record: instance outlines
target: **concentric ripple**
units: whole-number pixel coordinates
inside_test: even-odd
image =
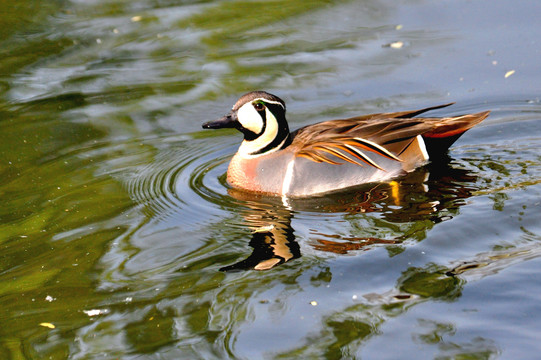
[[[202,213],[209,214],[216,210],[216,206],[209,206],[209,203],[217,204],[221,207],[230,207],[232,199],[228,196],[224,182],[220,180],[226,172],[228,159],[235,150],[232,140],[228,141],[213,142],[208,139],[201,140],[197,139],[159,138],[145,142],[153,156],[143,165],[136,168],[126,180],[127,187],[133,199],[143,206],[146,213],[154,219],[164,219],[172,214],[182,212],[184,219],[186,214],[198,215]]]

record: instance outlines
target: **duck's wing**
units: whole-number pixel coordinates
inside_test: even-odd
[[[306,158],[316,162],[326,162],[332,164],[340,164],[344,161],[359,165],[367,164],[376,168],[382,169],[367,153],[372,153],[398,161],[407,160],[400,157],[419,134],[425,141],[429,155],[447,149],[459,136],[488,116],[489,112],[484,112],[453,117],[435,118],[415,118],[415,116],[430,110],[442,108],[452,104],[445,104],[417,110],[389,113],[372,114],[345,119],[333,120],[307,126],[295,132],[291,146],[298,156]]]

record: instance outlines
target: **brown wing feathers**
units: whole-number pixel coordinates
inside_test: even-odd
[[[319,163],[324,162],[331,164],[342,164],[329,157],[330,155],[347,162],[361,166],[365,163],[378,169],[384,170],[363,151],[368,151],[393,160],[402,161],[390,151],[400,154],[418,134],[427,140],[427,148],[430,154],[429,145],[438,151],[445,150],[463,133],[487,117],[490,112],[443,118],[411,118],[430,110],[442,108],[452,104],[442,105],[419,110],[391,113],[375,114],[339,120],[327,121],[300,129],[294,133],[294,139],[292,145],[298,147],[297,155]]]
[[[332,164],[341,164],[328,158],[327,154],[333,155],[342,160],[358,165],[363,166],[358,160],[376,168],[383,170],[380,166],[361,150],[366,150],[396,161],[402,161],[383,147],[373,142],[360,138],[355,137],[351,138],[338,138],[306,144],[296,155],[318,162],[326,162]]]

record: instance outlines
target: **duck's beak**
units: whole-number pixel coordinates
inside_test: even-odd
[[[217,120],[206,122],[201,126],[205,129],[210,129],[231,128],[235,128],[237,124],[237,116],[236,112],[232,111],[232,112]]]

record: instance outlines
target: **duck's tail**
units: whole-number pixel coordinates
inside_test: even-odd
[[[490,111],[486,111],[477,113],[441,119],[437,126],[431,130],[422,134],[429,157],[433,161],[441,157],[446,153],[448,149],[462,134],[482,121],[489,115]]]

